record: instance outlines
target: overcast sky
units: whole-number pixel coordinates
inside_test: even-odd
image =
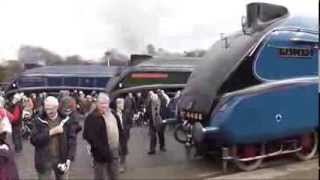
[[[18,49],[22,45],[40,46],[64,56],[78,54],[84,58],[93,59],[100,58],[107,49],[116,48],[127,53],[141,53],[145,48],[146,44],[151,43],[157,47],[179,52],[196,48],[207,49],[218,38],[220,33],[228,33],[240,29],[240,17],[245,14],[245,6],[250,0],[224,0],[220,1],[206,0],[95,0],[0,0],[0,59],[17,58]],[[292,14],[303,14],[313,16],[318,16],[318,0],[267,0],[263,2],[270,2],[286,6]]]

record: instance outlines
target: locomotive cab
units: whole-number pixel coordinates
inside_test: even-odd
[[[205,57],[205,61],[195,69],[191,75],[178,105],[179,119],[193,124],[193,139],[198,147],[205,147],[205,150],[219,150],[223,155],[223,160],[233,160],[241,170],[251,170],[257,168],[263,159],[270,156],[288,153],[295,153],[301,159],[309,159],[315,155],[317,143],[318,113],[318,27],[317,18],[290,16],[288,11],[285,7],[262,3],[252,3],[247,5],[247,19],[243,26],[242,31],[236,33],[215,43]],[[306,151],[305,142],[312,142]]]

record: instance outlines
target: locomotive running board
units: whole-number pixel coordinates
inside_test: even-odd
[[[230,156],[230,153],[229,148],[225,147],[223,147],[222,150],[222,167],[223,173],[227,173],[228,161],[233,160],[240,161],[244,162],[254,160],[265,158],[279,155],[292,153],[297,152],[302,150],[302,147],[300,147],[296,149],[292,150],[288,150],[284,151],[282,149],[276,152],[264,155],[254,157],[250,158],[245,158],[239,159],[232,156]]]
[[[287,151],[280,150],[276,152],[264,155],[254,157],[250,158],[244,158],[240,159],[236,158],[232,158],[235,160],[244,162],[249,161],[260,159],[264,158],[271,157],[279,155],[292,153],[297,152],[302,150],[301,146],[300,148],[293,150],[285,150]]]

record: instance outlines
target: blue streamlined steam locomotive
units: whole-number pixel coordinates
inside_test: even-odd
[[[317,155],[318,137],[318,75],[318,36],[319,30],[317,18],[295,16],[291,16],[285,7],[266,3],[249,3],[247,7],[247,16],[242,19],[242,31],[237,32],[216,42],[205,57],[203,63],[195,68],[188,81],[178,105],[178,119],[192,125],[192,138],[196,147],[199,152],[215,151],[220,153],[222,157],[224,170],[226,170],[228,161],[232,161],[239,169],[247,171],[258,168],[264,159],[273,156],[292,153],[300,160],[308,160]]]

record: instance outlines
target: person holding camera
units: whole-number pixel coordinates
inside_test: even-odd
[[[68,116],[63,119],[59,116],[58,110],[59,104],[58,99],[52,96],[50,96],[45,99],[44,106],[44,114],[36,118],[30,141],[35,148],[35,167],[38,174],[38,179],[52,179],[52,173],[54,173],[56,179],[60,180],[64,179],[68,179],[68,174],[71,163],[74,160],[76,143],[76,130],[72,129],[78,127],[73,124],[79,123],[71,119]]]

